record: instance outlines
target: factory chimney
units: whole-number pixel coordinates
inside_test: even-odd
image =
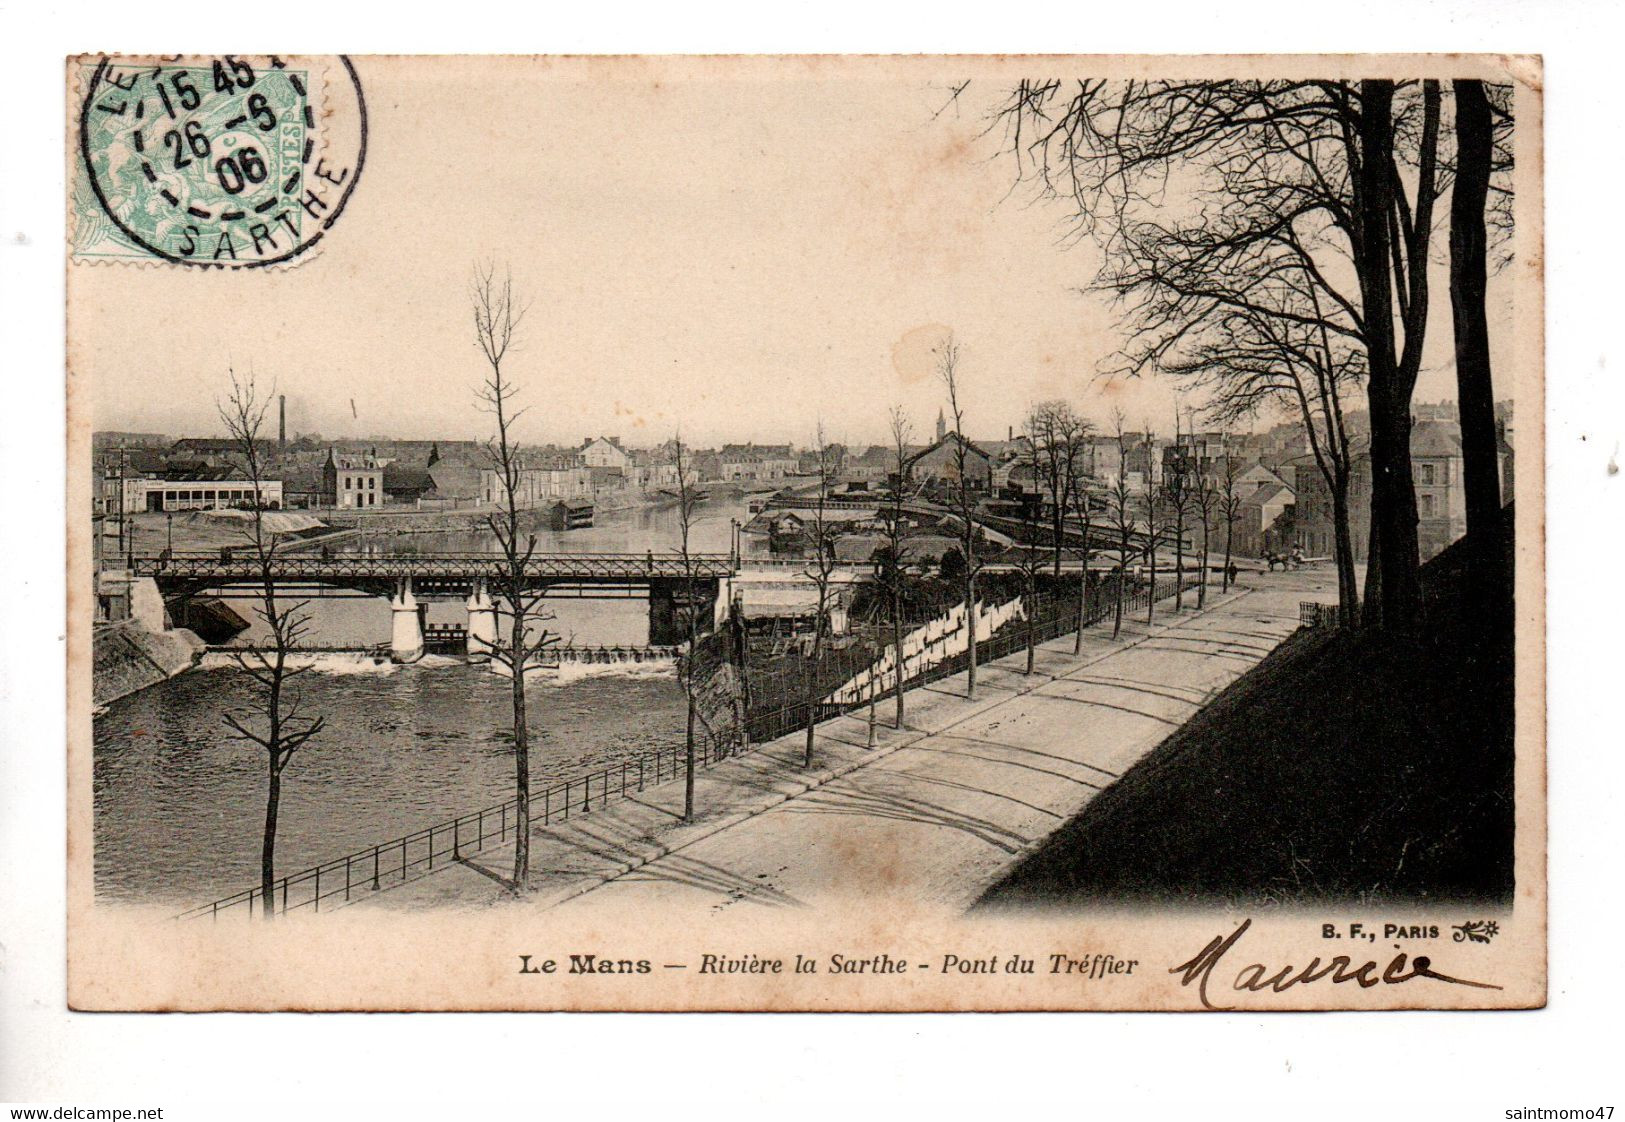
[[[279,431],[278,452],[283,453],[286,449],[286,397],[283,393],[279,398]]]

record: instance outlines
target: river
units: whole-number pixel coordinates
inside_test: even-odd
[[[513,769],[507,680],[456,659],[431,657],[406,668],[335,656],[297,679],[308,711],[325,715],[328,724],[294,758],[284,774],[277,863],[279,872],[292,872],[510,797]],[[232,738],[221,717],[250,701],[252,682],[234,668],[189,672],[112,703],[94,720],[95,880],[99,898],[185,907],[257,884],[266,779],[263,752]],[[684,703],[675,675],[668,669],[559,681],[537,680],[529,695],[533,785],[537,787],[683,742]],[[677,510],[665,507],[605,513],[591,529],[538,533],[540,551],[672,554],[679,540]],[[559,601],[552,627],[580,643],[644,643],[648,635],[645,601]],[[385,642],[390,631],[387,603],[366,598],[312,601],[312,643]],[[702,504],[690,533],[694,552],[727,552],[733,519],[747,518],[743,501]],[[458,553],[492,548],[479,534],[403,534],[387,542],[369,533],[369,546]],[[462,621],[461,604],[432,604],[430,620]]]

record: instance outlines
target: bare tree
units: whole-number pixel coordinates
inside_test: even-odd
[[[812,556],[806,574],[815,582],[817,597],[811,664],[812,689],[809,696],[806,722],[804,767],[810,768],[813,761],[815,730],[818,715],[819,673],[829,619],[829,591],[836,560],[826,515],[827,494],[831,481],[831,458],[826,442],[824,426],[820,420],[816,430],[817,474],[818,478],[812,535]]]
[[[1042,457],[1036,441],[1029,439],[1026,455],[1034,478],[1034,491],[1021,495],[1021,518],[1023,529],[1019,567],[1023,577],[1025,604],[1025,638],[1026,658],[1024,674],[1031,675],[1035,667],[1037,588],[1038,574],[1044,563],[1037,541],[1037,532],[1047,485],[1044,481],[1040,461]],[[1059,532],[1056,532],[1055,565],[1059,571]],[[1064,491],[1058,488],[1053,492],[1064,503]]]
[[[1485,560],[1494,554],[1490,545],[1501,507],[1500,470],[1486,304],[1487,205],[1495,154],[1495,109],[1481,81],[1460,79],[1453,82],[1457,165],[1450,210],[1450,294],[1452,306],[1467,529],[1474,554],[1470,587],[1473,598],[1486,610],[1497,594]],[[1496,614],[1483,610],[1472,614],[1482,621],[1494,620]]]
[[[1115,480],[1109,494],[1108,522],[1117,543],[1118,571],[1114,610],[1113,639],[1118,638],[1121,632],[1129,564],[1133,554],[1133,537],[1136,527],[1133,505],[1133,496],[1128,480],[1129,438],[1124,429],[1125,418],[1121,408],[1112,413],[1117,449],[1118,467]]]
[[[1205,607],[1206,594],[1210,581],[1210,537],[1219,501],[1219,492],[1208,464],[1204,464],[1200,457],[1195,456],[1193,447],[1194,490],[1196,511],[1200,518],[1201,532],[1201,555],[1197,596],[1197,610]],[[1192,424],[1194,438],[1194,420]]]
[[[1030,409],[1024,423],[1025,434],[1030,444],[1030,457],[1035,480],[1047,497],[1052,537],[1054,575],[1060,577],[1065,533],[1065,522],[1076,480],[1075,466],[1081,442],[1089,426],[1065,401],[1052,400],[1038,403]]]
[[[1227,434],[1223,473],[1218,494],[1218,508],[1225,525],[1225,551],[1224,574],[1220,591],[1226,592],[1230,591],[1234,528],[1241,515],[1242,499],[1237,485],[1241,469],[1231,450],[1231,440]]]
[[[954,427],[951,434],[956,480],[956,500],[965,565],[964,578],[967,636],[967,699],[974,699],[977,673],[977,627],[979,612],[977,596],[977,577],[981,567],[976,548],[975,501],[968,476],[969,447],[963,433],[963,410],[960,398],[959,373],[960,349],[951,333],[936,349],[939,376],[946,390]]]
[[[886,528],[889,553],[892,639],[895,669],[895,729],[902,730],[905,723],[905,705],[904,686],[905,678],[903,642],[904,630],[904,591],[903,538],[905,489],[911,427],[900,404],[890,411],[890,432],[896,468],[896,477],[891,492]]]
[[[1080,522],[1081,544],[1079,551],[1078,593],[1079,597],[1077,624],[1074,639],[1074,655],[1081,654],[1085,627],[1088,615],[1089,563],[1093,555],[1093,511],[1089,487],[1091,481],[1087,472],[1083,469],[1081,453],[1084,441],[1090,434],[1092,426],[1086,421],[1080,421],[1079,433],[1068,469],[1071,479],[1070,494]]]
[[[690,545],[693,510],[697,502],[692,490],[680,432],[672,438],[679,497],[678,513],[680,534],[679,554],[685,580],[685,602],[687,649],[678,664],[686,703],[684,823],[694,822],[694,797],[696,773],[696,743],[695,728],[697,715],[695,672],[698,639],[694,568]]]
[[[1176,553],[1175,566],[1175,595],[1174,612],[1183,611],[1185,534],[1187,517],[1195,507],[1197,481],[1192,475],[1180,428],[1179,413],[1175,411],[1175,434],[1171,456],[1164,460],[1163,494],[1168,515],[1171,520]]]
[[[256,745],[266,754],[267,784],[260,867],[262,919],[273,920],[275,853],[283,773],[296,751],[322,731],[326,717],[305,715],[302,710],[303,697],[291,681],[310,669],[310,664],[290,666],[290,658],[310,625],[305,601],[284,605],[277,599],[274,568],[278,542],[265,526],[261,432],[268,407],[275,398],[274,390],[260,397],[252,374],[241,377],[231,370],[228,396],[216,405],[254,496],[245,535],[257,568],[256,613],[270,633],[269,648],[234,651],[234,661],[260,688],[243,712],[228,712],[222,718],[234,737]]]
[[[1140,509],[1143,516],[1144,552],[1149,568],[1149,585],[1147,599],[1147,625],[1153,624],[1157,597],[1157,566],[1158,546],[1170,531],[1170,505],[1163,487],[1156,478],[1155,461],[1155,436],[1148,424],[1144,436],[1147,469],[1140,495]]]
[[[1110,81],[1022,81],[995,111],[1022,178],[1032,177],[1043,191],[1068,201],[1079,233],[1096,235],[1108,249],[1097,285],[1129,301],[1128,318],[1138,319],[1135,301],[1149,293],[1175,297],[1186,323],[1196,327],[1218,310],[1257,313],[1326,330],[1353,340],[1365,351],[1374,479],[1368,601],[1399,633],[1414,630],[1420,608],[1415,499],[1409,454],[1410,408],[1428,323],[1428,266],[1435,202],[1439,195],[1440,88],[1438,81]],[[1260,262],[1290,260],[1321,297],[1323,313],[1304,319],[1258,296],[1280,275]],[[1199,278],[1243,259],[1252,257],[1255,288],[1211,290]],[[1163,207],[1169,183],[1177,180],[1195,207]],[[1159,352],[1142,348],[1129,359],[1155,367]],[[1203,267],[1168,269],[1169,260]]]
[[[1344,417],[1344,386],[1358,384],[1365,374],[1364,353],[1357,345],[1326,330],[1324,323],[1298,323],[1289,317],[1250,310],[1220,315],[1199,342],[1166,361],[1167,370],[1193,380],[1209,394],[1208,417],[1225,424],[1249,420],[1265,407],[1279,404],[1296,411],[1304,425],[1315,462],[1331,500],[1335,557],[1339,581],[1340,611],[1345,626],[1355,625],[1359,596],[1354,565],[1349,494],[1353,468],[1353,452]],[[1295,275],[1274,286],[1269,298],[1279,306],[1301,310],[1306,320],[1319,316],[1318,294]]]
[[[489,656],[511,674],[512,735],[515,765],[515,849],[511,888],[517,895],[528,889],[530,841],[530,767],[525,672],[534,656],[556,645],[559,637],[544,626],[539,631],[533,626],[553,618],[542,606],[543,592],[531,584],[526,571],[538,547],[535,532],[524,533],[521,516],[523,458],[513,435],[514,426],[527,410],[516,405],[519,389],[503,368],[525,313],[514,292],[510,274],[497,278],[492,264],[475,267],[470,292],[476,343],[489,369],[476,394],[482,407],[493,416],[496,434],[485,443],[486,455],[500,485],[499,510],[487,516],[487,526],[499,545],[497,620],[499,637],[506,621],[506,638],[492,647]]]

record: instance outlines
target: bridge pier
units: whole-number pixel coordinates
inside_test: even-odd
[[[412,577],[406,575],[397,583],[395,595],[391,597],[392,619],[391,660],[397,663],[412,663],[418,661],[424,654],[422,619],[412,587]]]
[[[467,600],[468,619],[467,634],[467,660],[471,663],[483,663],[489,661],[497,640],[498,621],[494,602],[489,595],[485,578],[475,578],[471,593]]]

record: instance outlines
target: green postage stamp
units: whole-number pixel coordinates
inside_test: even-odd
[[[163,58],[83,57],[71,61],[78,140],[73,172],[71,252],[74,261],[150,261],[223,268],[259,267],[291,262],[314,248],[341,213],[359,177],[365,154],[365,109],[361,87],[346,59],[223,55]]]

